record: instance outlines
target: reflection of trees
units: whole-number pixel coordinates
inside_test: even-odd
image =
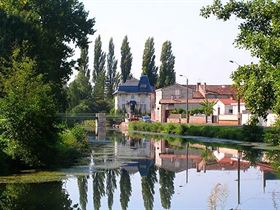
[[[174,193],[174,184],[175,172],[168,171],[164,169],[160,168],[159,171],[159,177],[160,189],[160,193],[161,203],[163,208],[168,209],[171,207],[171,200],[172,196]]]
[[[80,195],[79,201],[80,199],[80,205],[82,210],[86,210],[86,206],[88,201],[87,198],[88,184],[87,180],[87,176],[79,176],[77,177],[79,192],[79,197]]]
[[[106,173],[107,178],[106,183],[107,187],[106,185],[106,193],[108,197],[108,209],[110,209],[111,210],[113,205],[113,199],[114,191],[117,187],[116,181],[116,177],[119,173],[119,171],[117,170],[107,170]]]
[[[0,192],[0,209],[5,210],[24,210],[22,209],[35,210],[39,209],[42,210],[71,210],[75,208],[72,206],[72,202],[69,197],[69,194],[62,188],[63,182],[48,182],[50,183],[30,184],[11,184],[1,185],[0,189],[3,188]],[[74,206],[77,207],[77,205]]]
[[[105,181],[105,172],[97,172],[92,175],[93,181],[93,196],[94,208],[95,210],[99,210],[101,206],[101,199],[105,194],[104,179]]]
[[[154,165],[150,167],[148,174],[146,177],[142,177],[141,182],[142,180],[142,194],[144,202],[145,209],[147,210],[151,210],[153,209],[154,195],[155,191],[154,190],[154,185],[157,181],[156,169],[155,165]]]
[[[250,147],[246,148],[245,147],[243,151],[242,152],[243,156],[242,158],[249,161],[252,165],[254,165],[261,160],[261,159],[263,155],[262,151],[257,149],[254,149]]]
[[[120,201],[122,209],[122,210],[126,210],[128,206],[128,202],[129,202],[132,190],[130,179],[129,173],[125,169],[121,169],[120,186]]]
[[[209,209],[212,210],[216,210],[219,205],[222,209],[224,209],[226,200],[228,196],[228,190],[226,186],[222,185],[219,183],[213,188],[209,197],[208,198]]]

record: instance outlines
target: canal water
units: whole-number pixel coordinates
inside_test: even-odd
[[[98,139],[90,136],[92,151],[90,155],[75,166],[67,169],[63,169],[53,172],[24,172],[20,174],[0,178],[0,209],[7,210],[44,210],[79,209],[86,210],[97,209],[128,210],[159,210],[163,209],[186,210],[213,210],[224,209],[261,210],[280,209],[280,179],[277,173],[279,169],[279,148],[257,143],[237,143],[233,141],[221,141],[217,139],[197,138],[183,139],[167,137],[159,137],[136,135],[131,136],[113,131],[107,134],[106,138]]]

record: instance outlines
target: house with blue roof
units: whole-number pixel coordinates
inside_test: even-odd
[[[114,93],[115,103],[115,110],[119,110],[124,112],[133,114],[134,113],[146,114],[150,114],[154,106],[154,87],[150,85],[149,79],[146,75],[142,75],[139,80],[133,78],[119,85],[117,89]]]

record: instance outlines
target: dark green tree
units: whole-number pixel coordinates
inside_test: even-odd
[[[105,182],[104,184],[105,178],[105,172],[97,172],[92,175],[93,181],[93,196],[94,208],[95,210],[99,210],[101,206],[101,199],[105,194]]]
[[[268,110],[272,110],[279,114],[280,112],[280,60],[280,41],[279,43],[280,31],[279,27],[280,23],[279,12],[280,2],[271,0],[253,0],[249,1],[233,0],[228,2],[223,5],[221,0],[215,0],[212,5],[201,8],[201,15],[206,18],[213,14],[215,16],[219,19],[226,21],[230,19],[232,15],[241,20],[239,26],[240,31],[235,41],[236,46],[250,51],[252,55],[259,59],[259,64],[252,64],[241,66],[231,75],[239,91],[239,93],[244,99],[247,107],[253,115],[267,117]]]
[[[117,64],[118,62],[115,57],[114,52],[114,48],[113,39],[111,38],[109,42],[109,51],[107,55],[107,67],[106,84],[106,88],[107,98],[112,99],[113,95],[113,93],[116,89],[120,82],[120,74],[116,71],[117,69]]]
[[[87,198],[88,186],[87,176],[78,176],[77,179],[79,191],[79,197],[81,210],[86,210],[86,208],[88,200]]]
[[[123,83],[127,81],[126,80],[132,77],[131,73],[132,59],[133,61],[131,50],[129,46],[128,38],[129,37],[125,36],[122,43],[121,50],[121,65],[120,63],[121,71],[121,78]]]
[[[158,67],[155,66],[155,54],[154,41],[153,37],[146,39],[145,46],[143,54],[142,69],[142,73],[143,75],[147,75],[149,79],[151,85],[155,87],[155,86],[157,82],[158,74],[157,75]]]
[[[55,125],[55,117],[56,109],[50,85],[48,83],[44,83],[43,75],[39,74],[35,74],[37,67],[35,61],[25,56],[25,52],[19,49],[15,49],[12,58],[12,65],[9,69],[9,77],[3,81],[4,93],[4,97],[0,101],[0,108],[2,111],[2,115],[5,120],[3,123],[5,128],[4,139],[8,139],[5,151],[13,158],[21,161],[30,166],[40,166],[48,164],[53,160],[48,157],[55,155],[55,145],[57,141]]]
[[[95,42],[94,51],[94,59],[93,78],[94,87],[93,92],[94,100],[97,104],[102,102],[105,98],[105,81],[106,77],[105,66],[106,56],[105,52],[102,51],[102,43],[100,35],[96,38]]]
[[[6,67],[11,65],[11,55],[15,45],[20,46],[27,42],[30,47],[27,52],[27,56],[35,60],[37,64],[35,69],[36,73],[43,75],[44,81],[51,83],[52,93],[54,93],[56,105],[63,111],[66,106],[66,96],[64,88],[72,72],[75,61],[71,58],[73,54],[74,50],[70,47],[69,43],[73,43],[74,45],[84,47],[88,43],[87,35],[92,35],[94,32],[93,28],[94,24],[94,19],[88,19],[88,14],[84,9],[84,5],[77,0],[64,1],[66,0],[52,0],[48,1],[32,0],[19,1],[15,2],[8,0],[1,0],[0,9],[0,57],[7,60],[7,65],[0,65],[0,74],[5,77],[9,72],[5,71]]]
[[[175,172],[168,171],[164,169],[160,168],[159,171],[159,175],[160,191],[160,195],[162,207],[165,209],[170,209],[171,207],[171,200],[174,193],[174,184]]]
[[[150,167],[148,174],[146,177],[142,177],[141,179],[142,189],[142,195],[144,203],[145,209],[148,210],[153,210],[154,196],[155,191],[154,190],[155,183],[157,182],[157,178],[156,169],[155,165],[154,165]]]
[[[173,54],[172,49],[172,45],[170,41],[167,41],[163,43],[162,48],[161,55],[160,59],[161,63],[159,74],[158,83],[158,87],[160,88],[165,87],[170,85],[175,84],[176,80],[176,76],[174,68],[175,61],[175,57]]]
[[[77,76],[75,80],[74,81],[70,83],[69,87],[67,90],[68,99],[69,103],[69,108],[68,108],[70,112],[78,113],[79,112],[89,112],[91,109],[92,92],[92,88],[90,82],[90,71],[88,67],[88,47],[81,49],[81,52],[77,70],[79,71]]]
[[[130,178],[129,172],[124,169],[121,170],[120,185],[120,201],[122,209],[122,210],[126,210],[127,209],[131,194],[132,190]]]

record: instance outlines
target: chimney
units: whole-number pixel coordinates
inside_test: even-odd
[[[199,91],[199,87],[201,84],[199,81],[196,86],[196,91]]]
[[[204,82],[204,90],[206,94],[206,82]]]

